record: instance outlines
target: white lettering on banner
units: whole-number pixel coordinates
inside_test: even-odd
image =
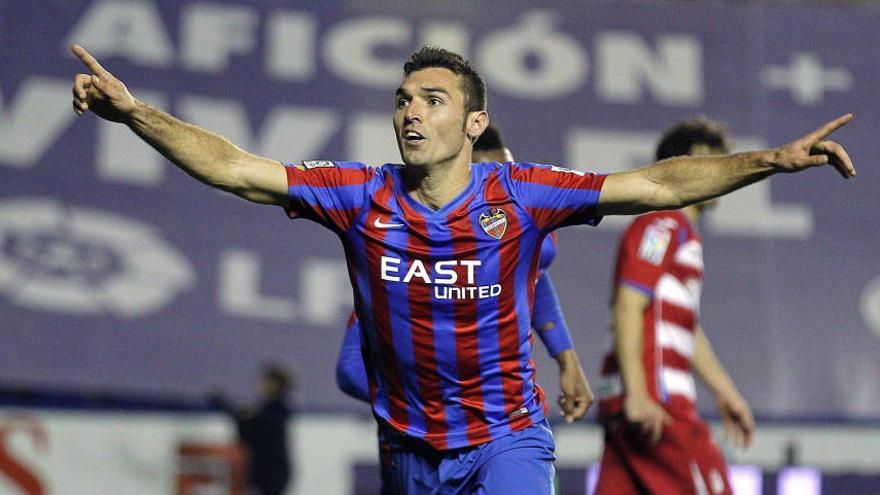
[[[268,114],[259,133],[252,132],[246,109],[240,101],[187,96],[178,103],[178,110],[185,120],[207,127],[247,150],[266,156],[282,160],[297,160],[315,155],[333,135],[338,125],[338,118],[334,112],[288,106],[276,106]]]
[[[147,145],[126,126],[115,123],[97,119],[96,172],[99,178],[107,181],[148,186],[159,186],[165,177],[166,163],[164,157]],[[168,103],[163,94],[138,89],[133,91],[139,99],[157,107],[167,107]]]
[[[400,157],[389,113],[356,113],[348,119],[347,141],[348,145],[348,160],[357,161],[376,166],[386,163],[399,162]]]
[[[10,166],[25,168],[33,167],[52,146],[58,138],[72,123],[76,116],[71,110],[62,111],[70,108],[71,92],[69,82],[42,78],[32,78],[27,80],[19,87],[14,101],[4,102],[5,98],[0,87],[0,163]]]
[[[584,42],[561,30],[555,12],[540,10],[525,11],[516,24],[490,32],[473,44],[468,25],[454,21],[431,21],[416,29],[410,19],[390,16],[352,17],[322,28],[313,14],[306,11],[274,9],[262,12],[251,6],[196,3],[182,9],[179,63],[187,69],[216,74],[232,70],[232,56],[262,56],[265,75],[283,81],[308,81],[316,78],[318,51],[332,73],[354,86],[389,90],[401,80],[401,59],[419,44],[435,44],[463,54],[473,53],[492,89],[524,99],[545,100],[565,97],[583,88],[588,78],[589,56]],[[702,46],[696,35],[669,33],[659,35],[653,48],[638,32],[611,30],[596,33],[596,91],[598,97],[608,102],[634,104],[651,97],[662,105],[691,107],[704,102]],[[66,40],[86,45],[97,57],[120,56],[146,67],[170,67],[176,56],[169,32],[153,3],[139,0],[98,0],[88,10]],[[381,58],[382,49],[389,49],[401,56]],[[256,53],[261,34],[265,40],[263,53]],[[257,32],[264,20],[265,33]]]
[[[187,68],[215,74],[229,70],[231,55],[247,55],[254,49],[256,37],[255,31],[259,21],[258,14],[250,7],[242,5],[193,4],[185,8],[182,24],[181,41],[182,61]]]
[[[701,44],[695,36],[666,34],[658,36],[656,53],[651,50],[640,34],[626,31],[611,31],[599,34],[597,44],[597,59],[598,71],[597,90],[599,95],[608,101],[633,104],[641,101],[646,87],[658,103],[669,105],[696,106],[703,102],[703,72]]]
[[[405,51],[411,48],[412,31],[407,22],[400,18],[388,17],[374,17],[372,18],[360,18],[343,22],[331,28],[325,39],[324,50],[324,58],[329,67],[339,76],[349,82],[363,86],[388,89],[399,83],[402,75],[402,67],[399,59],[381,60],[376,55],[377,48],[384,46],[397,48]]]
[[[807,204],[781,204],[773,202],[771,184],[778,180],[785,180],[785,177],[775,177],[750,185],[724,196],[715,208],[710,209],[706,215],[707,227],[713,232],[730,235],[743,235],[767,238],[808,239],[812,237],[814,230],[814,225],[812,208]],[[738,150],[767,149],[767,143],[758,138],[732,136],[732,140]]]
[[[466,26],[463,24],[455,22],[432,22],[425,25],[421,32],[422,45],[430,45],[439,46],[457,53],[468,59],[470,36]]]
[[[134,318],[150,314],[166,306],[182,291],[194,286],[195,274],[187,260],[172,246],[164,241],[154,228],[130,218],[95,210],[64,205],[51,199],[25,198],[0,202],[0,244],[13,247],[0,253],[0,290],[10,302],[23,307],[63,313],[82,314],[109,314],[124,318]]]
[[[293,321],[297,313],[296,305],[291,301],[281,297],[262,294],[260,287],[261,264],[259,259],[255,253],[243,250],[228,250],[221,254],[219,269],[219,275],[218,300],[221,310],[229,314],[256,319],[274,321]]]
[[[880,275],[868,283],[862,290],[859,302],[859,307],[861,316],[867,327],[871,329],[876,336],[880,339]]]
[[[108,0],[100,0],[93,3],[67,38],[65,44],[78,43],[85,47],[98,59],[114,56],[126,57],[132,62],[149,67],[168,67],[173,61],[174,48],[168,33],[164,28],[162,20],[154,3],[149,1],[129,0],[112,1]]]
[[[793,100],[798,104],[815,106],[823,102],[825,91],[849,91],[852,87],[854,78],[848,70],[842,67],[831,67],[827,69],[822,65],[821,60],[817,54],[808,52],[795,52],[791,57],[788,65],[773,65],[765,67],[762,71],[761,78],[765,86],[774,89],[788,89]]]
[[[707,213],[707,229],[715,234],[742,235],[770,238],[804,239],[811,237],[813,232],[813,210],[807,205],[778,204],[772,201],[770,180],[764,180],[724,196],[717,206]],[[590,170],[603,173],[621,172],[653,162],[654,148],[658,135],[654,133],[614,131],[573,127],[566,133],[566,163],[573,168]],[[767,143],[755,138],[733,136],[732,140],[739,149],[763,149]],[[624,229],[632,220],[623,216],[611,216],[603,220],[601,228]]]
[[[292,322],[300,320],[313,325],[327,326],[339,323],[339,315],[350,311],[352,304],[351,288],[344,261],[315,258],[304,259],[300,267],[297,285],[300,289],[299,297],[294,299],[264,293],[261,284],[263,269],[261,260],[255,252],[243,249],[229,249],[221,253],[219,267],[218,305],[221,312],[233,316],[279,322]]]
[[[315,40],[317,36],[318,27],[317,22],[311,14],[295,11],[291,12],[279,10],[270,15],[268,22],[268,33],[265,39],[266,45],[266,70],[269,75],[282,80],[301,81],[313,78],[316,72],[315,51]]]
[[[561,33],[555,26],[554,14],[542,11],[527,12],[521,20],[521,24],[490,34],[476,50],[478,61],[490,86],[519,97],[539,99],[549,99],[561,97],[572,93],[581,87],[586,79],[588,66],[585,52],[581,48],[577,40]]]
[[[301,302],[306,318],[310,323],[325,326],[339,324],[339,316],[351,310],[353,303],[351,286],[346,265],[344,261],[316,258],[304,260],[300,276],[300,291]]]

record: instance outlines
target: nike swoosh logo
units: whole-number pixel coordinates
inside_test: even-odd
[[[382,222],[380,217],[376,217],[374,221],[374,226],[381,229],[393,228],[404,227],[404,224],[398,223],[386,223]]]

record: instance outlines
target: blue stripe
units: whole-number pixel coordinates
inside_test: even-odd
[[[494,437],[502,436],[510,431],[504,409],[503,383],[501,373],[498,323],[499,319],[499,296],[477,300],[477,321],[480,329],[478,333],[478,347],[480,358],[480,368],[483,381],[483,394],[485,411],[490,423],[504,423],[503,428],[493,432]],[[482,208],[474,208],[470,216],[471,225],[477,239],[477,257],[483,264],[477,274],[477,283],[481,286],[489,286],[500,283],[500,258],[499,241],[480,234],[481,229],[478,216],[488,208],[484,203]]]
[[[430,285],[434,335],[435,359],[440,380],[439,386],[443,398],[448,433],[447,438],[463,435],[467,428],[466,420],[463,409],[459,405],[462,393],[459,379],[455,330],[454,301],[449,299],[436,299],[433,292],[436,288],[451,287],[442,285]],[[425,223],[431,243],[430,254],[432,260],[454,260],[451,236],[445,217],[439,222],[427,217]]]
[[[391,322],[392,339],[396,359],[404,388],[407,413],[409,423],[407,434],[423,437],[426,430],[425,420],[419,395],[419,387],[415,369],[415,359],[412,338],[412,329],[409,304],[405,303],[409,301],[409,285],[405,283],[386,281],[384,286],[388,296],[388,303]],[[385,252],[386,256],[401,259],[398,274],[402,280],[408,270],[410,261],[406,254],[409,236],[404,229],[389,229],[386,233],[385,241],[387,247]],[[396,210],[392,196],[390,207]],[[393,304],[395,309],[390,309]]]
[[[626,286],[638,291],[652,298],[654,297],[654,293],[653,289],[638,283],[625,279],[620,282],[620,286]]]
[[[516,211],[520,225],[521,231],[519,249],[519,257],[515,274],[516,283],[516,297],[515,301],[518,321],[519,337],[520,368],[523,380],[523,396],[527,407],[532,406],[535,396],[532,390],[532,384],[535,370],[530,367],[529,360],[532,351],[529,336],[531,325],[531,314],[529,310],[528,287],[535,285],[535,280],[529,278],[529,273],[534,263],[538,261],[540,250],[540,242],[543,238],[532,225],[529,217],[524,212]],[[537,273],[537,265],[534,272]]]
[[[511,180],[517,183],[517,188],[521,191],[517,198],[521,200],[523,205],[528,208],[537,208],[560,209],[570,208],[581,209],[594,206],[599,202],[600,190],[559,187],[538,183]]]
[[[373,409],[378,416],[385,418],[390,418],[390,405],[388,400],[387,385],[382,378],[385,370],[381,368],[378,352],[377,332],[372,313],[373,304],[370,292],[369,275],[366,259],[366,252],[363,239],[359,232],[353,231],[353,234],[342,238],[347,257],[355,262],[357,272],[356,302],[359,302],[360,308],[356,308],[364,338],[368,341],[371,352],[373,375],[377,387],[375,400],[373,404]]]

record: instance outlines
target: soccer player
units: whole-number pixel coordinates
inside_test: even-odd
[[[397,493],[550,494],[555,446],[546,419],[544,393],[535,382],[529,335],[531,311],[541,243],[556,228],[577,224],[597,224],[603,215],[641,213],[699,203],[775,174],[831,164],[846,178],[856,173],[842,146],[824,138],[853,118],[847,114],[782,147],[726,156],[674,158],[640,170],[604,176],[557,167],[520,163],[471,163],[472,145],[488,125],[485,85],[475,69],[457,53],[425,46],[404,64],[404,77],[395,94],[392,120],[403,164],[387,164],[377,169],[358,162],[309,161],[287,164],[250,154],[221,137],[140,102],[81,46],[71,47],[90,72],[74,76],[73,106],[78,115],[90,110],[102,118],[124,124],[173,163],[198,180],[251,201],[283,207],[291,218],[309,218],[338,234],[344,247],[355,296],[355,306],[365,337],[365,359],[373,414],[393,445],[389,453],[396,475],[393,488]]]
[[[570,423],[582,418],[593,401],[593,396],[576,353],[550,277],[546,270],[555,258],[557,240],[554,232],[544,239],[541,249],[538,280],[535,288],[532,319],[532,325],[550,354],[558,362],[561,394],[559,398],[559,404],[566,421]],[[351,397],[370,403],[368,380],[361,351],[362,332],[356,313],[352,312],[348,321],[336,368],[337,386]],[[504,144],[498,128],[490,124],[473,145],[472,161],[477,163],[488,162],[504,163],[513,161],[512,153]],[[379,436],[379,457],[383,483],[383,493],[395,493],[386,488],[394,483],[385,480],[393,478],[393,467],[387,454],[391,448],[380,429]]]
[[[546,271],[556,255],[557,243],[555,233],[551,233],[543,240],[538,267],[539,272],[534,295],[532,326],[552,357],[558,362],[560,378],[560,391],[559,404],[566,421],[570,423],[582,418],[593,401],[593,396],[577,355],[573,348],[572,340],[553,285],[549,275]],[[337,363],[336,374],[337,384],[342,391],[352,397],[366,402],[370,401],[366,371],[361,354],[361,329],[356,313],[352,312],[347,324],[342,346]],[[491,162],[505,163],[513,161],[513,155],[504,144],[499,130],[491,123],[473,145],[472,161],[476,163]]]
[[[702,239],[696,227],[704,211],[718,201],[713,199],[690,205],[678,210],[654,212],[638,216],[623,234],[617,256],[613,300],[613,347],[604,360],[600,390],[599,419],[605,430],[604,452],[596,491],[597,495],[658,494],[732,494],[726,466],[706,424],[697,417],[693,369],[714,394],[726,433],[737,445],[748,446],[754,429],[754,421],[749,407],[715,355],[699,320],[699,302],[703,278]],[[656,155],[657,161],[682,155],[701,156],[728,153],[729,145],[724,127],[702,117],[680,123],[668,130],[658,145]]]

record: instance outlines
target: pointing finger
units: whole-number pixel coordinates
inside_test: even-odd
[[[101,66],[95,58],[87,51],[79,45],[73,44],[71,48],[73,52],[82,62],[85,66],[95,74],[100,75],[109,75],[109,72]]]
[[[816,143],[822,140],[836,130],[849,122],[853,119],[853,114],[847,113],[834,120],[827,123],[818,129],[805,136],[812,143]]]

